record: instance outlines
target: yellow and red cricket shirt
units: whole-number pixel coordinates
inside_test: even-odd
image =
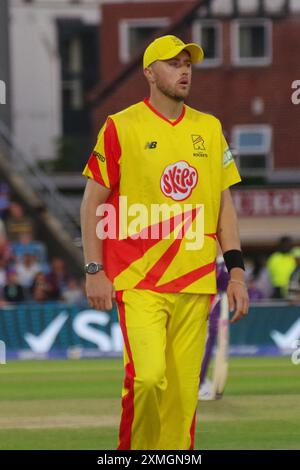
[[[215,261],[216,257],[216,234],[222,191],[241,180],[233,158],[222,132],[220,121],[213,116],[184,105],[182,113],[176,121],[170,121],[153,108],[147,98],[115,114],[109,116],[99,133],[96,145],[82,174],[111,189],[108,201],[115,209],[117,216],[117,236],[104,239],[104,264],[107,275],[114,284],[116,290],[139,288],[161,292],[216,293]],[[122,211],[125,207],[132,218],[140,206],[146,208],[149,218],[140,218],[140,224],[136,224],[135,236],[121,235],[119,229],[120,198],[127,203],[122,205]],[[204,241],[200,249],[187,249],[186,236],[179,236],[196,226],[197,217],[204,217]],[[161,230],[163,221],[151,218],[154,203],[155,207],[163,205],[181,207],[184,217],[180,217],[176,211],[169,214],[169,236]],[[160,236],[152,236],[152,228],[160,228]]]

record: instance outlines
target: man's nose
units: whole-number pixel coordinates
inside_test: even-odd
[[[189,72],[190,68],[187,64],[183,64],[182,67],[183,73],[187,75]]]

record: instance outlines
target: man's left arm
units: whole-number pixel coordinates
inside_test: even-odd
[[[221,192],[221,204],[218,223],[217,234],[218,240],[222,250],[223,254],[232,250],[236,250],[241,251],[241,247],[240,240],[237,217],[229,188],[228,188]],[[234,315],[230,322],[233,323],[241,319],[248,313],[249,301],[247,289],[245,281],[245,271],[240,267],[232,267],[229,272],[230,278],[228,285],[227,292],[230,311],[234,311]]]

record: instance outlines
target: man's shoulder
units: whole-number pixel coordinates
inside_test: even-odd
[[[132,119],[135,119],[144,109],[143,101],[140,101],[134,104],[133,104],[128,107],[121,110],[116,113],[110,115],[109,118],[110,118],[117,122],[120,121]]]
[[[219,119],[215,116],[211,114],[207,113],[201,111],[186,105],[186,108],[187,116],[191,119],[204,122],[209,125],[216,127],[221,127],[221,123]]]

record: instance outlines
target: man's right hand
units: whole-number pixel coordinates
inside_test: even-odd
[[[103,270],[95,274],[86,274],[86,294],[89,305],[94,309],[103,311],[112,309],[112,299],[115,299],[115,291],[114,287],[112,283],[107,277]]]

